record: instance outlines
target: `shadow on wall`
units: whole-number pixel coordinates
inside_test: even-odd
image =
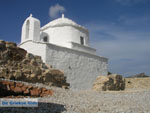
[[[3,113],[11,113],[9,112],[14,113],[60,113],[64,111],[66,111],[66,108],[65,110],[64,105],[52,103],[45,103],[39,102],[38,105],[38,107],[21,107],[23,108],[19,107],[18,108],[16,107],[2,107],[4,108],[0,107],[0,112]]]

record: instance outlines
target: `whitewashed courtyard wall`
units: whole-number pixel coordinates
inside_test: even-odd
[[[27,41],[29,42],[26,42],[22,45],[19,46],[21,47],[32,53],[36,55],[40,55],[45,61],[44,62],[53,66],[53,68],[56,68],[62,70],[67,78],[67,82],[70,83],[71,87],[71,89],[91,89],[92,87],[93,82],[95,81],[97,76],[102,75],[107,75],[107,58],[101,57],[83,52],[77,51],[78,50],[73,50],[68,48],[62,47],[47,43],[43,43],[39,42]]]
[[[45,57],[46,53],[46,45],[44,42],[42,45],[42,42],[34,42],[30,40],[29,40],[27,41],[26,41],[22,43],[19,45],[18,46],[24,49],[30,53],[34,54],[35,55],[41,56],[41,57],[44,63],[45,62],[46,64],[46,55]]]

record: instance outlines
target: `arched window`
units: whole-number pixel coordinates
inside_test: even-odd
[[[26,25],[26,37],[24,38],[28,39],[29,37],[29,32],[30,22],[31,21],[27,20]]]
[[[80,36],[80,41],[81,45],[84,45],[84,37]]]
[[[46,36],[44,37],[43,38],[43,42],[48,42],[48,37]]]
[[[47,33],[43,32],[41,33],[40,34],[40,41],[45,42],[49,42],[50,38],[49,40],[49,35]]]

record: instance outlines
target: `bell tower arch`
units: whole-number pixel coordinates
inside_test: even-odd
[[[40,21],[37,19],[31,16],[33,15],[31,13],[30,15],[25,21],[22,27],[22,30],[21,43],[27,41],[27,40],[40,41]]]

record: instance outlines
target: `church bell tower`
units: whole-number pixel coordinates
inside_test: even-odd
[[[37,19],[31,16],[33,15],[31,13],[30,15],[25,21],[22,27],[22,31],[21,42],[22,43],[28,40],[39,41],[40,41],[40,21]]]

